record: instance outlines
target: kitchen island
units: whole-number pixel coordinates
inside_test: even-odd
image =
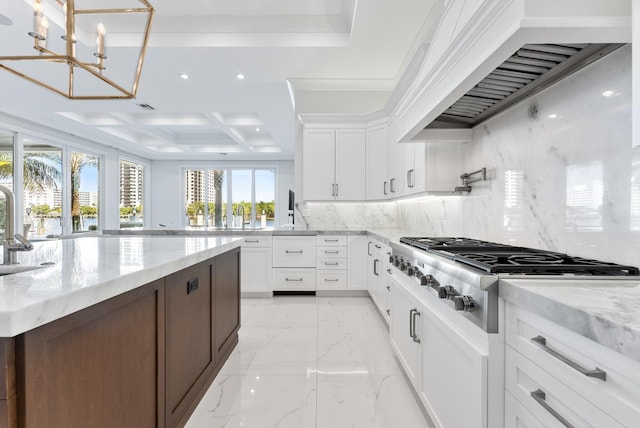
[[[184,423],[236,344],[240,318],[239,295],[239,240],[227,237],[129,237],[85,237],[38,243],[34,251],[18,255],[21,265],[38,266],[46,262],[41,268],[0,278],[0,427],[175,427]]]

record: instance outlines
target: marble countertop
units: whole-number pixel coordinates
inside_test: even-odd
[[[269,228],[259,229],[248,228],[244,230],[240,229],[194,228],[189,227],[180,229],[162,228],[131,228],[107,230],[102,231],[102,235],[136,235],[143,236],[147,235],[156,236],[304,236],[327,235],[363,235],[367,234],[367,230],[363,229],[307,229]]]
[[[585,280],[579,279],[544,280],[534,279],[501,279],[499,284],[501,297],[530,311],[559,324],[564,327],[627,356],[636,361],[640,361],[640,278],[634,279],[589,279]]]
[[[92,236],[34,243],[34,251],[17,254],[20,265],[38,265],[49,262],[54,264],[37,269],[6,276],[0,276],[0,337],[12,337],[165,276],[179,270],[240,246],[240,238],[213,236],[208,237],[192,236]]]

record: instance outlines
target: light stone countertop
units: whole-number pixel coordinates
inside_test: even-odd
[[[238,238],[213,236],[209,237],[186,236],[174,237],[152,236],[89,236],[55,241],[35,242],[33,252],[18,253],[18,261],[24,265],[39,265],[44,262],[53,262],[53,265],[34,270],[6,276],[0,276],[0,337],[12,337],[95,304],[103,301],[240,246],[242,240]]]
[[[570,279],[501,279],[499,283],[500,296],[509,302],[513,303],[554,322],[568,329],[640,362],[640,278],[634,279],[594,279],[590,280]]]
[[[248,228],[243,230],[235,228],[231,229],[203,228],[186,227],[181,229],[163,228],[131,228],[103,230],[102,235],[136,235],[143,236],[147,235],[154,236],[304,236],[327,235],[366,235],[368,230],[362,229],[307,229],[303,228],[299,229],[277,228]]]

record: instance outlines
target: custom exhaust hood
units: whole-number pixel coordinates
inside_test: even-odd
[[[454,103],[424,129],[471,128],[525,99],[545,89],[590,64],[625,45],[626,44],[594,43],[590,44],[525,44]]]

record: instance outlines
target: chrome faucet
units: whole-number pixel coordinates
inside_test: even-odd
[[[29,251],[33,250],[33,244],[20,234],[15,234],[14,225],[14,196],[11,190],[4,186],[0,185],[0,192],[4,193],[6,199],[5,208],[5,239],[3,242],[3,264],[17,264],[17,251]]]
[[[241,227],[244,232],[245,229],[245,224],[244,220],[245,210],[244,205],[240,204],[238,207],[238,216],[240,216],[241,220]]]

